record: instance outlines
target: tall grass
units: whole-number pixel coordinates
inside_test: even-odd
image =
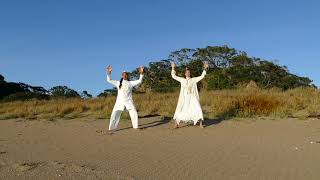
[[[238,88],[240,89],[211,91],[200,91],[201,104],[206,118],[220,118],[245,117],[266,116],[279,117],[283,118],[290,117],[306,118],[311,117],[320,117],[320,91],[316,89],[306,88],[299,88],[286,91],[275,89],[264,90],[257,88]],[[115,101],[115,97],[108,97],[106,98],[97,98],[88,100],[78,99],[37,100],[14,102],[0,103],[0,119],[13,119],[17,118],[32,119],[44,119],[48,120],[59,119],[72,119],[76,118],[95,119],[104,119],[109,118]],[[156,93],[134,94],[134,100],[140,116],[160,115],[163,116],[173,116],[177,103],[179,92],[172,93]],[[128,118],[127,112],[123,117]]]

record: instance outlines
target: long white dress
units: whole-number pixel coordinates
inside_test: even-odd
[[[129,113],[132,123],[133,128],[137,129],[138,127],[138,115],[135,107],[133,101],[132,95],[132,91],[135,86],[137,86],[142,83],[143,77],[141,74],[139,80],[133,81],[122,80],[122,86],[123,87],[119,88],[120,82],[121,81],[111,80],[109,74],[107,77],[107,81],[116,87],[117,87],[118,93],[115,105],[114,106],[110,119],[109,130],[113,130],[117,128],[120,118],[122,111],[127,110],[129,111]]]
[[[181,88],[178,102],[175,113],[173,118],[177,123],[178,124],[182,121],[184,122],[193,121],[194,125],[200,120],[203,120],[203,114],[200,103],[199,98],[197,83],[202,80],[205,76],[207,71],[203,71],[201,76],[192,78],[184,78],[176,76],[176,73],[173,69],[171,73],[173,79],[174,79],[180,82],[181,86]]]

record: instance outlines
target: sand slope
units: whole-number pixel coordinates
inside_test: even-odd
[[[100,131],[107,127],[107,121],[99,120],[86,120],[34,121],[12,120],[0,120],[0,179],[149,179],[188,179],[251,180],[277,179],[304,180],[320,180],[320,120],[310,120],[304,121],[292,119],[283,120],[235,121],[230,120],[209,124],[204,130],[197,127],[185,127],[175,130],[171,129],[172,123],[159,117],[141,119],[140,123],[145,130],[133,130],[129,121],[120,121],[120,130],[113,135],[105,135]]]

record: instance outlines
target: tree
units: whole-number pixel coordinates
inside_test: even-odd
[[[105,91],[101,93],[97,96],[100,97],[104,97],[113,96],[117,95],[117,89],[115,88],[111,89],[108,89],[104,90]]]
[[[186,66],[190,61],[194,60],[194,53],[197,51],[194,49],[183,48],[183,49],[177,51],[171,52],[168,58],[168,59],[170,62],[174,62],[177,66]]]
[[[1,74],[0,77],[0,99],[2,99],[5,101],[25,100],[32,99],[48,99],[48,92],[45,88],[38,86],[33,86],[23,83],[6,82],[4,77]]]
[[[92,98],[92,95],[90,94],[86,91],[82,91],[81,96],[81,98],[86,99],[88,99]]]
[[[80,95],[74,90],[66,86],[54,86],[56,87],[52,87],[49,91],[50,94],[54,97],[72,98],[80,97]]]
[[[4,75],[3,77],[0,73],[0,84],[5,83],[5,80]]]
[[[176,71],[179,76],[184,76],[185,67],[188,67],[191,71],[192,76],[197,76],[201,74],[203,61],[207,61],[211,67],[207,73],[207,78],[201,83],[206,83],[208,89],[226,89],[235,88],[241,85],[254,81],[260,88],[268,88],[277,87],[284,90],[299,87],[316,87],[308,77],[300,77],[290,73],[286,66],[281,66],[273,62],[258,58],[248,56],[246,52],[237,50],[226,46],[209,46],[204,48],[190,49],[186,48],[170,53],[169,57],[160,61],[150,62],[148,67],[146,67],[146,75],[142,87],[146,91],[148,90],[160,92],[165,92],[178,90],[179,84],[171,78],[171,62],[175,62],[177,66]],[[133,71],[131,74],[136,78],[138,75],[137,71]]]
[[[144,88],[152,90],[158,92],[163,92],[174,91],[178,85],[176,81],[171,78],[171,62],[168,60],[160,60],[162,61],[155,62],[151,62],[149,63],[149,67],[145,68],[145,75],[144,82],[143,84]]]
[[[231,59],[235,57],[235,56],[244,55],[246,54],[233,48],[229,48],[228,46],[208,46],[205,48],[197,48],[197,49],[193,56],[197,59],[201,60],[202,61],[206,61],[210,64],[212,68],[226,68],[230,66],[231,64]]]

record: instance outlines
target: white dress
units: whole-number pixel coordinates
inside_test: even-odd
[[[173,79],[174,79],[180,82],[181,86],[181,88],[178,102],[176,110],[173,119],[176,120],[177,124],[178,124],[182,121],[184,122],[193,121],[194,125],[200,120],[203,120],[203,114],[199,100],[199,96],[198,92],[197,83],[205,77],[207,71],[203,71],[201,76],[193,78],[183,78],[176,76],[176,72],[173,70],[171,74]]]

